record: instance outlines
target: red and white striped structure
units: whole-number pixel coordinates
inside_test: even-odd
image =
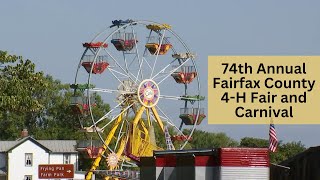
[[[269,156],[267,148],[215,148],[217,149],[201,150],[187,150],[165,151],[158,151],[154,152],[154,157],[145,157],[141,158],[140,176],[141,180],[179,180],[183,179],[206,180],[233,180],[237,179],[250,180],[269,180]]]

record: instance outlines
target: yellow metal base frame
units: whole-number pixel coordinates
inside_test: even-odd
[[[141,106],[137,112],[134,119],[133,119],[131,128],[129,131],[130,133],[122,137],[118,150],[116,153],[120,160],[127,159],[127,157],[123,157],[122,155],[126,147],[129,147],[128,151],[133,155],[137,157],[146,156],[152,156],[154,150],[161,150],[161,148],[157,147],[155,142],[153,142],[155,138],[154,139],[154,134],[150,136],[150,130],[153,134],[153,127],[150,119],[150,109],[154,116],[155,120],[159,126],[163,133],[164,131],[164,126],[162,121],[155,107],[149,108],[144,107],[146,106]],[[104,142],[103,147],[104,150],[98,156],[93,163],[91,168],[86,177],[86,180],[91,180],[94,171],[98,168],[103,155],[105,154],[107,149],[119,126],[124,120],[123,115],[125,111],[122,111],[114,123],[111,129]],[[144,122],[145,120],[141,118],[144,112],[145,110],[147,115],[146,123]],[[109,167],[109,170],[113,170],[115,167]],[[105,177],[106,180],[110,180],[110,177]],[[129,143],[129,146],[126,146],[126,143]],[[126,142],[127,136],[128,138],[128,142]],[[113,178],[116,179],[118,178]]]

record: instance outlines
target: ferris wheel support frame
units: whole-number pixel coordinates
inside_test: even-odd
[[[141,76],[141,80],[143,80],[143,76],[142,65],[145,62],[152,70],[150,75],[150,79],[155,79],[178,59],[175,59],[153,76],[154,71],[157,61],[161,45],[162,45],[163,41],[169,41],[164,38],[166,30],[176,37],[183,46],[186,49],[187,53],[191,53],[189,48],[175,32],[170,29],[166,29],[161,33],[161,38],[160,45],[156,51],[154,65],[150,64],[145,58],[144,56],[140,57],[138,52],[136,55],[139,62],[139,68],[138,72],[136,76],[129,70],[126,58],[124,57],[126,67],[124,68],[119,64],[117,60],[113,57],[109,51],[101,47],[97,49],[94,53],[94,57],[93,64],[96,63],[99,54],[101,50],[108,54],[115,63],[123,72],[117,71],[111,68],[108,68],[112,75],[124,86],[123,82],[113,73],[117,73],[127,77],[138,86],[139,76]],[[130,107],[125,110],[123,110],[114,118],[108,124],[117,119],[114,123],[111,130],[106,139],[104,139],[98,131],[96,132],[103,143],[103,147],[104,149],[102,153],[98,155],[86,177],[86,180],[90,180],[92,176],[93,171],[95,171],[99,164],[104,153],[108,150],[108,146],[118,127],[120,122],[123,121],[124,123],[123,116],[124,112],[128,113],[129,109],[135,104],[131,104]],[[147,117],[148,126],[152,125],[150,118],[155,120],[160,127],[163,132],[164,130],[164,126],[157,109],[166,117],[167,121],[171,121],[172,124],[174,124],[170,118],[157,105],[150,108],[146,108],[143,106],[141,106],[133,121],[135,126],[136,126],[144,111],[146,111]],[[153,24],[162,25],[152,21],[133,21],[129,23],[121,26],[116,29],[110,34],[106,37],[103,43],[105,43],[117,32],[126,28],[126,27],[141,23],[146,25],[151,23]],[[89,104],[91,104],[90,96],[90,92],[95,91],[101,91],[109,93],[121,92],[117,90],[105,89],[99,89],[87,89],[87,95]],[[160,84],[165,80],[178,69],[188,62],[192,58],[189,58],[182,62],[182,64],[179,60],[179,66],[173,70],[168,73],[158,84]],[[97,129],[97,124],[101,121],[106,118],[109,112],[97,121],[94,120],[93,115],[92,108],[93,107],[89,106],[89,110],[91,117],[92,122],[92,126]],[[182,100],[182,98],[177,96],[167,96],[163,95],[158,97],[161,98],[175,100]],[[123,151],[125,141],[123,141],[124,135],[121,139],[117,155],[123,153],[119,151]],[[195,124],[192,128],[190,134],[193,134],[200,115],[200,111],[197,111]],[[111,28],[108,28],[103,31],[95,36],[91,42],[94,42],[99,36]],[[198,93],[200,96],[200,79],[197,75],[197,82]],[[88,79],[88,84],[92,83],[91,82],[91,77],[93,68],[91,68]],[[78,72],[81,65],[80,61],[77,71],[75,79],[75,83],[76,85]],[[181,147],[182,148],[187,144],[191,137],[189,135],[187,139]],[[196,65],[192,59],[192,63],[194,67],[196,72],[198,71]],[[81,58],[82,59],[85,55],[88,49],[86,49]],[[197,106],[199,110],[201,108],[200,101]],[[138,51],[135,41],[135,46],[137,53]],[[120,102],[116,107],[121,106]],[[180,128],[177,130],[182,133]],[[110,148],[109,152],[113,152]],[[133,34],[134,32],[133,28],[132,30]],[[146,47],[144,53],[144,55],[146,51]],[[184,106],[187,108],[187,105]],[[150,112],[151,109],[152,115]],[[111,109],[114,110],[115,108]],[[176,126],[173,127],[177,128]]]

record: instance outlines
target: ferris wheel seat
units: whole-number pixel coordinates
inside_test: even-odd
[[[145,46],[149,51],[152,55],[156,55],[157,53],[158,47],[159,49],[159,44],[157,43],[147,43]],[[165,55],[172,47],[172,45],[170,44],[161,44],[159,51],[159,55]]]
[[[125,25],[129,23],[133,23],[134,21],[130,19],[126,19],[128,20],[116,20],[112,21],[113,26],[112,24],[110,27],[119,26],[117,27]]]
[[[74,96],[72,98],[71,96],[70,105],[71,109],[73,113],[78,114],[86,114],[89,110],[89,104],[87,98],[88,97]],[[91,101],[91,106],[95,106],[96,105],[95,102],[94,98],[92,96],[90,103]]]
[[[89,111],[89,106],[90,106],[87,101],[86,103],[82,104],[82,106],[85,111]],[[96,105],[96,103],[95,102],[91,102],[91,107],[97,106]]]
[[[146,26],[146,28],[154,31],[159,31],[165,29],[171,29],[171,26],[168,24],[160,24],[162,25],[158,24],[150,24]]]
[[[101,154],[103,151],[104,150],[103,147],[98,147],[90,146],[86,148],[87,154],[89,158],[97,158],[99,154]]]
[[[91,68],[92,70],[92,73],[95,74],[102,74],[109,65],[109,63],[105,61],[99,61],[101,62],[97,62],[93,64],[93,62],[82,62],[82,66],[85,68],[88,73],[90,73],[91,72]],[[92,69],[92,66],[94,68]]]
[[[192,137],[189,138],[189,136],[181,135],[173,135],[171,138],[171,139],[173,142],[176,141],[187,141],[185,140],[191,141],[192,139]]]
[[[83,126],[82,131],[90,133],[97,132],[102,132],[105,130],[98,127],[94,128],[95,127],[84,127]]]
[[[71,104],[70,107],[73,113],[76,114],[83,114],[84,112],[84,111],[81,105],[77,104]]]
[[[178,59],[189,59],[187,58],[195,59],[196,55],[195,57],[195,54],[191,53],[175,53],[177,54],[173,54],[172,57]]]
[[[185,114],[178,116],[181,118],[185,125],[194,125],[196,121],[196,115],[190,114]],[[197,125],[200,125],[202,121],[206,116],[207,115],[201,114],[200,113],[197,123]]]
[[[76,114],[80,114],[82,115],[88,113],[89,109],[89,105],[87,104],[71,104],[70,106],[73,113]]]
[[[134,39],[129,40],[117,39],[112,39],[111,42],[115,47],[118,51],[131,51],[133,49],[135,45],[135,44],[139,41]]]
[[[83,114],[84,110],[82,104],[83,104],[83,100],[82,97],[78,96],[74,96],[72,97],[71,98],[70,103],[70,107],[73,113],[76,114]]]
[[[93,88],[95,86],[92,84],[70,84],[70,88],[76,90],[80,90],[82,92],[86,90],[87,89]]]
[[[187,84],[191,83],[196,76],[197,76],[197,72],[189,72],[185,73],[181,72],[175,72],[171,74],[171,75],[175,80],[177,83]]]
[[[87,42],[85,43],[83,43],[83,47],[88,48],[98,48],[102,47],[103,48],[107,48],[108,46],[108,44],[103,42],[88,42],[90,43]]]

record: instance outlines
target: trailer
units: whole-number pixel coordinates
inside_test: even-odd
[[[269,180],[269,168],[270,166],[268,148],[213,148],[215,149],[191,150],[178,150],[158,151],[154,151],[153,157],[141,157],[140,168],[140,176],[141,180],[197,180],[241,180],[239,179],[248,180]]]

